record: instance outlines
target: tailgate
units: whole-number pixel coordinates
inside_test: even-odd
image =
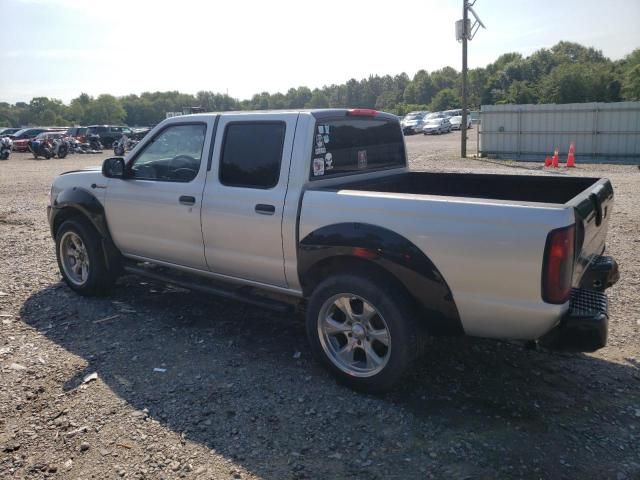
[[[605,248],[606,236],[610,217],[612,213],[614,197],[612,185],[608,179],[600,179],[567,203],[567,206],[574,208],[576,220],[576,251],[578,255],[574,269],[573,282],[574,286],[578,285],[584,273],[591,263],[602,254]]]

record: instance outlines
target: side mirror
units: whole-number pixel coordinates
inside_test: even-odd
[[[104,160],[102,167],[102,174],[107,178],[124,178],[125,165],[123,157],[112,157]]]

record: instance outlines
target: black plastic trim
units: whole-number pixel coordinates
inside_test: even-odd
[[[608,299],[604,293],[586,289],[573,289],[571,293],[570,307],[568,312],[561,320],[558,326],[545,335],[540,341],[543,346],[552,349],[577,352],[593,352],[605,346],[607,341],[608,331]]]
[[[113,242],[106,220],[106,216],[103,205],[99,201],[92,193],[82,188],[76,187],[63,190],[59,193],[47,211],[52,236],[55,240],[56,232],[56,228],[60,222],[60,215],[64,215],[63,221],[72,215],[68,214],[79,214],[89,220],[101,237],[105,260],[108,266],[114,265],[120,257],[120,253]]]
[[[601,292],[617,283],[620,277],[619,268],[617,263],[613,257],[607,256],[595,256],[590,263],[580,282],[580,287]]]
[[[218,126],[221,114],[217,114],[214,122],[210,146],[207,163],[207,172],[211,170],[212,165],[212,161],[213,155],[217,133]]]
[[[311,233],[298,243],[298,269],[299,277],[304,287],[313,269],[325,261],[332,259],[340,260],[344,259],[363,258],[355,252],[365,253],[366,261],[373,263],[400,281],[420,306],[430,334],[445,335],[463,335],[464,331],[451,290],[442,275],[430,259],[415,245],[407,239],[392,231],[375,225],[359,223],[342,223],[323,227]]]

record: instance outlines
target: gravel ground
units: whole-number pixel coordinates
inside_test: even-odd
[[[470,339],[434,339],[412,375],[393,392],[380,397],[357,394],[340,386],[311,359],[301,318],[278,316],[253,307],[129,277],[123,278],[110,296],[98,299],[80,298],[61,283],[44,211],[52,178],[62,171],[101,163],[103,156],[75,156],[64,160],[34,161],[25,154],[14,154],[0,165],[0,478],[150,478],[270,478],[367,478],[527,479],[556,478],[640,479],[640,347],[637,340],[640,329],[639,286],[640,172],[636,166],[580,165],[570,174],[610,177],[616,190],[616,206],[609,233],[609,251],[621,264],[622,279],[610,292],[610,344],[594,354],[570,354],[528,350],[518,343]],[[459,132],[439,137],[414,136],[406,140],[414,169],[545,174],[539,165],[458,159]]]

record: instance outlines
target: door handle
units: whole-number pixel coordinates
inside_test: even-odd
[[[273,215],[275,212],[275,207],[274,205],[264,204],[256,204],[255,209],[256,213],[264,215]]]
[[[179,197],[179,203],[185,205],[194,205],[195,203],[195,198],[196,197],[183,195]]]

